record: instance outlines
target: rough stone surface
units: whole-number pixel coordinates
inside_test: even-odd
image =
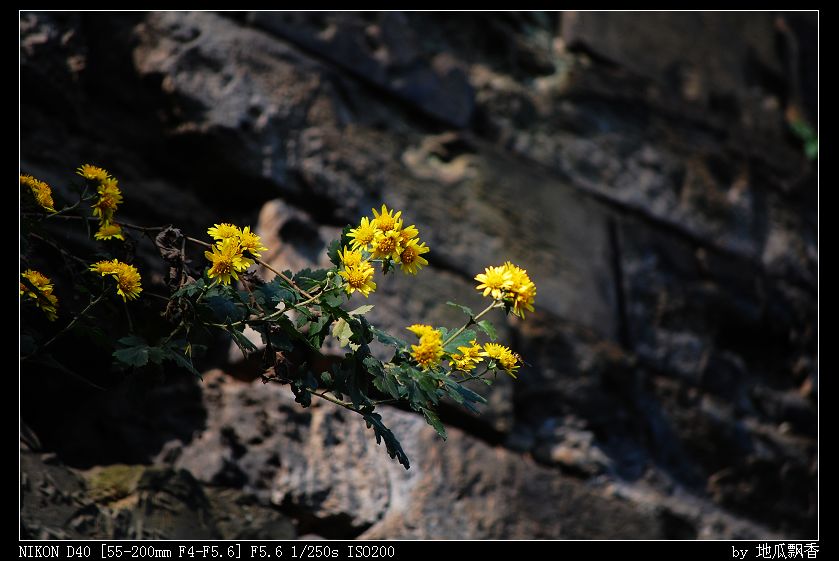
[[[385,411],[415,464],[407,473],[388,460],[359,419],[322,405],[303,411],[278,388],[232,382],[216,374],[201,385],[176,374],[114,382],[107,357],[72,357],[74,368],[107,391],[94,390],[54,371],[22,373],[22,419],[43,444],[22,453],[23,529],[32,537],[101,537],[143,535],[223,536],[422,537],[529,537],[812,538],[817,530],[818,325],[817,169],[789,127],[797,118],[817,123],[817,16],[749,13],[226,14],[170,13],[21,13],[21,167],[53,184],[58,201],[69,196],[70,170],[87,161],[115,172],[125,193],[124,220],[151,225],[172,223],[197,236],[222,219],[258,226],[275,268],[326,264],[325,247],[341,228],[382,203],[401,208],[432,248],[429,266],[416,278],[382,279],[369,319],[392,331],[418,321],[452,325],[461,319],[446,299],[481,308],[472,278],[486,266],[509,259],[527,268],[538,287],[537,310],[524,321],[499,319],[499,335],[529,362],[517,381],[505,379],[491,389],[484,414],[477,418],[446,407],[442,416],[452,435],[444,445],[415,416],[399,411]],[[148,496],[180,505],[174,527],[111,505],[143,494],[131,489],[138,474]],[[221,345],[205,363],[249,381],[259,374]],[[135,236],[146,287],[158,286],[165,272],[152,246]],[[126,480],[89,492],[90,474],[119,465]],[[80,248],[84,237],[67,235]]]

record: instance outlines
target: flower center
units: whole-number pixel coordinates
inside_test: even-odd
[[[365,285],[365,275],[358,271],[352,270],[348,270],[348,283],[354,288],[359,288]]]
[[[388,253],[392,252],[395,248],[396,244],[396,240],[391,237],[386,237],[381,239],[377,247],[380,253]]]
[[[409,265],[414,262],[416,257],[416,253],[410,248],[406,248],[401,255],[401,260],[403,264]]]

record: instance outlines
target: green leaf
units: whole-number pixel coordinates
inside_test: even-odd
[[[459,309],[470,318],[474,317],[474,313],[469,307],[461,305],[451,301],[447,301],[446,304]]]
[[[281,303],[290,303],[292,304],[296,302],[296,294],[281,278],[277,277],[271,281],[258,288],[254,291],[254,295],[258,302],[266,307],[274,308]]]
[[[423,406],[421,409],[427,423],[433,427],[438,434],[443,440],[447,440],[447,434],[444,426],[437,414],[433,411]]]
[[[326,280],[327,270],[325,269],[319,269],[313,270],[306,268],[293,277],[293,279],[297,285],[307,290],[319,285]]]
[[[372,327],[365,317],[360,316],[356,319],[352,317],[349,322],[353,329],[353,334],[351,341],[360,345],[368,345],[373,339],[373,334]]]
[[[141,367],[147,365],[149,358],[149,347],[144,345],[142,346],[134,346],[114,351],[113,354],[114,358],[121,363],[127,366]]]
[[[373,412],[369,412],[362,415],[368,428],[373,428],[377,443],[380,444],[384,440],[387,452],[391,458],[394,458],[408,470],[410,467],[410,462],[401,445],[393,433],[383,423],[379,414]]]
[[[403,340],[392,336],[386,332],[378,328],[370,326],[372,332],[380,342],[386,345],[392,346],[400,350],[406,348],[408,344]]]
[[[177,349],[171,348],[167,348],[166,358],[174,362],[178,365],[186,369],[199,378],[203,380],[201,373],[195,368],[190,358],[180,353]]]
[[[310,324],[308,337],[312,344],[314,346],[319,348],[322,344],[328,329],[328,327],[332,320],[331,316],[323,312],[315,321]]]
[[[197,279],[199,280],[189,283],[185,284],[175,291],[172,295],[174,297],[193,296],[201,292],[205,285],[204,279]]]
[[[231,336],[236,345],[237,345],[243,354],[244,355],[248,352],[256,351],[257,348],[252,341],[245,336],[242,332],[235,329],[229,329],[228,332]]]
[[[457,336],[444,347],[444,351],[451,354],[458,352],[457,347],[460,346],[469,346],[471,341],[476,339],[476,335],[474,331],[470,330],[465,330]],[[444,336],[444,341],[446,337]]]
[[[324,294],[321,299],[321,303],[326,306],[333,308],[340,306],[343,302],[344,292],[337,290],[333,290]]]
[[[212,311],[214,316],[221,322],[230,322],[239,321],[244,318],[244,313],[241,308],[236,305],[231,299],[221,296],[212,296],[204,299],[205,303],[209,306]]]
[[[497,339],[497,333],[495,328],[493,324],[488,320],[482,320],[477,323],[478,327],[493,341]]]
[[[360,306],[349,312],[349,315],[354,316],[358,316],[366,314],[374,308],[374,305],[370,304]]]
[[[339,254],[342,248],[340,239],[336,239],[331,242],[328,246],[327,255],[331,262],[337,267],[341,267],[341,262]]]
[[[346,347],[349,343],[353,333],[352,329],[345,319],[341,318],[332,326],[332,336],[336,338],[341,347]]]

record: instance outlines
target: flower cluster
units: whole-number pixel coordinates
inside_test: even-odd
[[[372,281],[373,273],[371,262],[382,262],[385,272],[391,263],[398,264],[404,273],[414,275],[429,262],[422,256],[431,250],[418,238],[419,232],[414,225],[404,226],[401,211],[389,210],[386,205],[382,205],[381,211],[372,208],[373,218],[363,217],[358,226],[349,230],[347,237],[350,241],[350,248],[344,247],[340,255],[343,267],[339,274],[345,281],[346,291],[350,294],[357,290],[367,297],[376,287],[376,283]]]
[[[468,373],[474,370],[483,359],[481,355],[481,346],[477,344],[477,340],[471,340],[469,346],[462,346],[456,347],[461,353],[452,354],[450,362],[453,370],[457,370]]]
[[[113,221],[116,210],[123,201],[123,197],[116,178],[112,177],[105,169],[89,164],[84,164],[77,169],[77,174],[96,185],[98,198],[92,205],[93,215],[99,219],[99,228],[94,237],[98,240],[106,240],[115,239],[124,240],[122,229],[119,224]]]
[[[435,366],[440,363],[443,355],[443,347],[441,332],[428,325],[420,324],[415,324],[407,328],[407,329],[419,337],[419,344],[411,346],[411,354],[415,361],[425,370]]]
[[[20,174],[20,183],[30,188],[31,192],[35,199],[38,205],[48,212],[55,213],[51,187],[47,183],[36,178],[30,175]]]
[[[479,355],[495,361],[499,365],[510,375],[515,378],[519,366],[520,360],[519,356],[506,346],[494,343],[485,343],[483,347],[485,349]]]
[[[110,276],[117,282],[117,291],[124,301],[131,299],[137,299],[142,291],[140,274],[134,266],[121,262],[114,258],[112,261],[100,261],[94,264],[90,268],[91,271],[99,273],[104,277]]]
[[[261,252],[268,249],[263,245],[260,236],[250,230],[249,226],[242,229],[232,224],[226,223],[212,225],[207,232],[215,241],[211,251],[206,251],[205,256],[211,263],[208,273],[209,278],[217,278],[219,282],[226,285],[239,278],[238,274],[247,270],[255,261],[261,257]]]
[[[28,280],[31,285],[20,282],[20,295],[25,295],[29,298],[34,300],[36,305],[44,312],[50,321],[55,321],[57,317],[58,298],[53,294],[53,285],[48,277],[37,271],[32,269],[28,269],[21,274],[24,279]]]
[[[525,310],[534,311],[533,305],[536,295],[536,287],[527,274],[526,270],[522,269],[508,261],[504,265],[485,268],[485,272],[477,275],[475,279],[480,283],[475,288],[482,292],[484,297],[490,296],[497,301],[502,301],[507,304],[515,315],[524,318]]]

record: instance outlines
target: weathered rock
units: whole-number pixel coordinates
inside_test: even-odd
[[[801,15],[721,14],[219,14],[170,12],[118,14],[23,13],[21,17],[21,168],[52,183],[58,200],[70,200],[70,170],[87,160],[112,170],[125,190],[124,220],[149,225],[173,224],[198,237],[213,222],[260,223],[277,268],[325,264],[325,246],[341,228],[383,202],[401,208],[431,245],[430,266],[418,276],[382,279],[370,320],[396,333],[417,320],[453,326],[463,318],[445,300],[482,308],[472,279],[483,267],[509,259],[527,268],[538,287],[537,312],[502,326],[500,337],[533,365],[494,387],[486,413],[477,420],[443,411],[453,437],[442,448],[417,418],[390,412],[416,465],[407,475],[389,465],[353,416],[289,405],[276,413],[268,398],[244,385],[242,405],[224,405],[224,424],[200,404],[215,395],[177,377],[129,377],[120,386],[108,370],[109,356],[71,357],[75,369],[111,390],[100,392],[49,370],[22,377],[22,414],[55,461],[86,469],[96,465],[183,464],[217,487],[205,488],[202,514],[228,505],[202,532],[234,537],[289,535],[273,499],[305,535],[443,536],[455,531],[434,509],[460,520],[464,535],[622,536],[627,513],[639,512],[651,535],[692,538],[808,537],[814,535],[817,507],[817,177],[789,126],[817,107],[817,19]],[[28,535],[76,537],[137,534],[133,514],[106,515],[71,470],[26,456],[23,475],[51,474],[50,499],[29,493],[23,522]],[[167,470],[156,493],[181,505],[194,498],[191,484]],[[152,246],[140,240],[138,259],[149,291],[165,272]],[[62,220],[53,231],[91,255],[94,250],[85,233],[68,233]],[[102,504],[136,496],[106,484]],[[389,482],[382,492],[367,473]],[[578,525],[563,507],[578,508]],[[228,361],[225,347],[210,360]],[[587,521],[597,515],[598,534]]]
[[[270,505],[262,504],[237,489],[203,488],[199,482],[186,471],[135,465],[102,466],[80,473],[29,449],[22,451],[21,510],[21,530],[24,538],[34,539],[286,539],[295,537],[294,528],[286,518]]]
[[[323,401],[301,412],[286,389],[278,386],[237,382],[220,372],[207,373],[206,403],[210,413],[207,428],[193,441],[177,464],[207,482],[214,482],[234,464],[244,479],[244,487],[289,511],[312,531],[326,537],[401,538],[594,538],[604,536],[622,536],[630,538],[667,536],[665,515],[652,503],[620,501],[606,498],[597,487],[586,486],[502,449],[489,447],[456,429],[450,429],[447,442],[440,441],[420,417],[385,408],[382,412],[384,421],[400,439],[406,450],[415,451],[413,467],[407,471],[395,462],[383,459],[384,450],[375,444],[359,417]],[[757,535],[758,528],[745,526],[745,534]],[[223,457],[229,463],[211,461],[214,457]],[[717,517],[732,522],[716,512]]]

